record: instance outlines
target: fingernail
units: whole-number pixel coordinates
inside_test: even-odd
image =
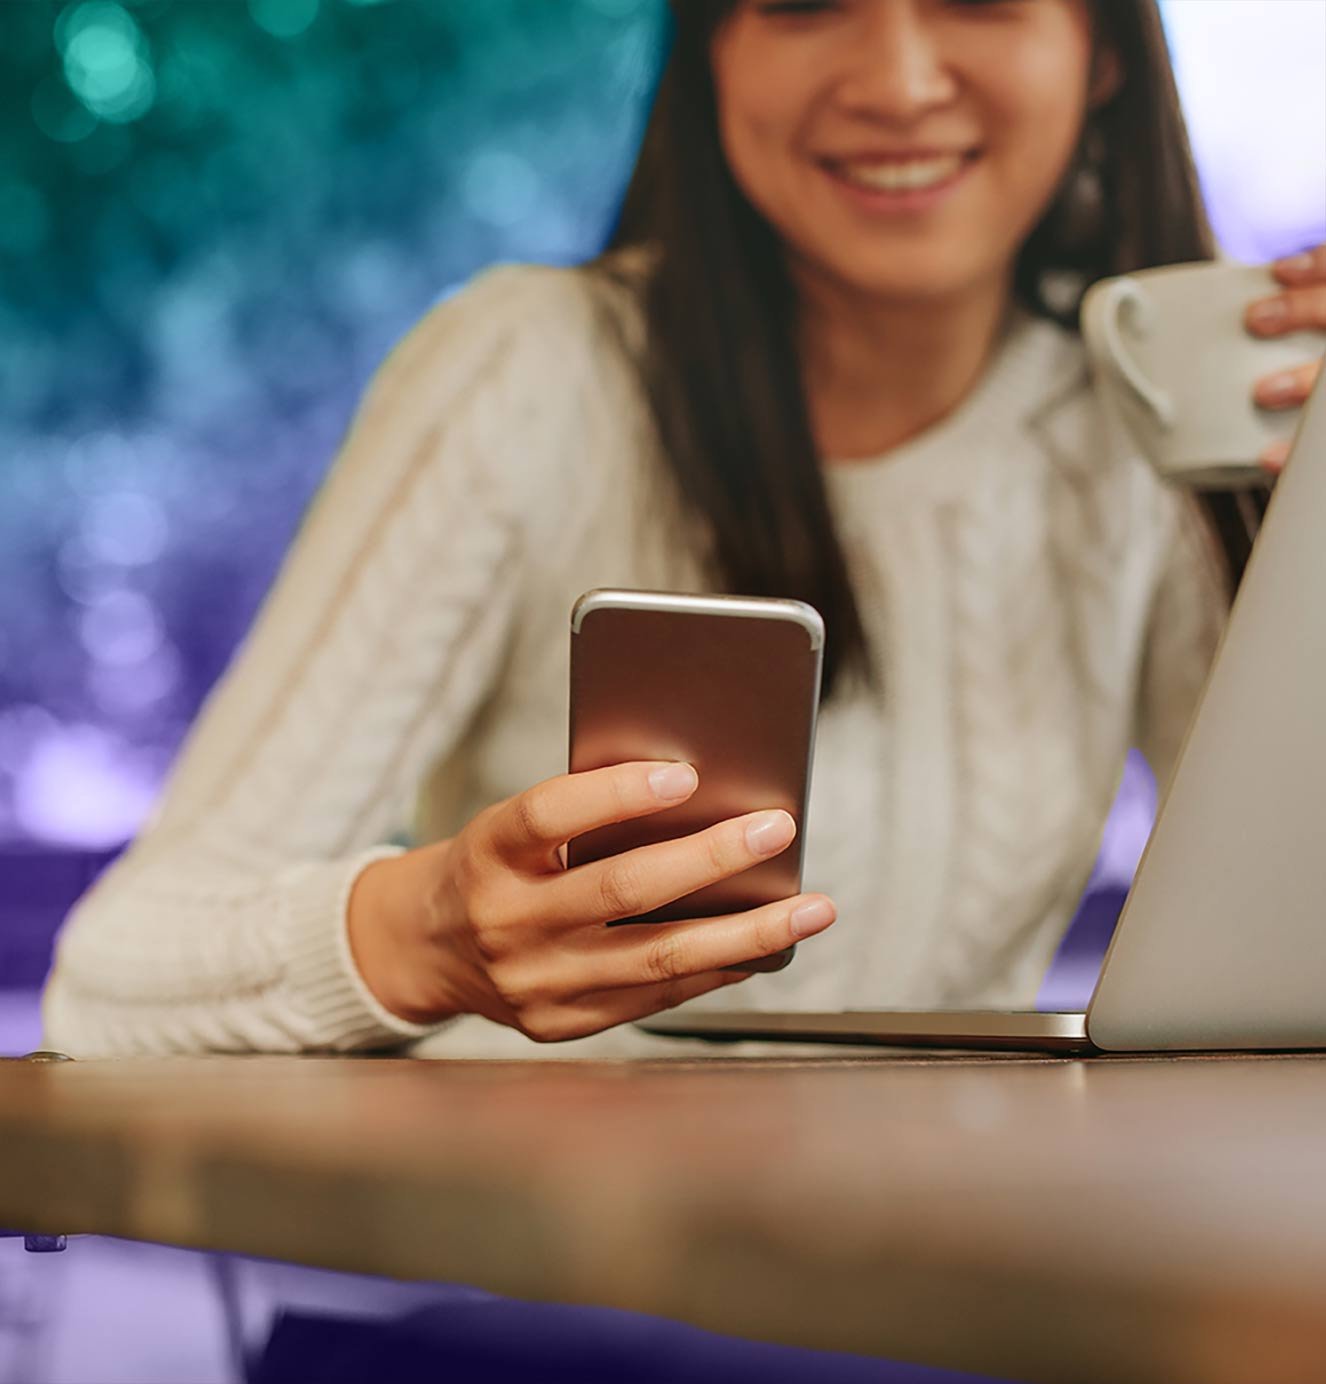
[[[1309,253],[1300,253],[1280,259],[1276,265],[1279,269],[1293,273],[1302,273],[1311,270],[1314,266],[1313,256]]]
[[[824,898],[810,900],[799,905],[790,915],[791,930],[796,937],[804,938],[824,930],[835,920],[836,911],[832,903]]]
[[[684,763],[675,763],[652,770],[648,777],[651,789],[657,797],[666,801],[678,801],[691,795],[698,784],[698,775],[691,765]]]
[[[1272,327],[1286,318],[1288,310],[1287,305],[1281,297],[1272,297],[1255,302],[1248,311],[1248,319],[1251,324],[1258,327]]]
[[[1258,382],[1257,389],[1257,399],[1270,403],[1278,403],[1297,398],[1300,391],[1298,378],[1291,372],[1283,372],[1269,376]]]
[[[789,813],[782,811],[770,811],[753,818],[746,827],[745,837],[748,848],[756,855],[770,855],[782,850],[790,843],[795,835],[795,824]]]

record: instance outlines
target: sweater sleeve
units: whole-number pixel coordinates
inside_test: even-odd
[[[424,318],[390,355],[366,392],[343,448],[313,505],[247,640],[205,706],[179,757],[159,806],[137,841],[76,907],[64,927],[43,1004],[47,1043],[78,1057],[162,1052],[343,1050],[398,1045],[428,1031],[390,1015],[371,995],[352,963],[345,925],[347,897],[362,868],[394,850],[379,843],[404,821],[424,770],[461,737],[498,676],[519,600],[524,553],[516,465],[537,456],[549,428],[538,401],[555,392],[558,352],[545,349],[566,316],[538,311],[559,271],[507,268],[491,272]]]
[[[1163,558],[1150,612],[1141,669],[1135,739],[1163,791],[1173,771],[1223,631],[1229,603],[1222,560],[1213,535],[1193,495],[1181,490],[1163,490],[1165,516]]]

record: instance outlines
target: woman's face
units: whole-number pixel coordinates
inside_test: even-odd
[[[716,33],[711,53],[723,147],[737,183],[786,243],[796,273],[823,277],[882,302],[934,300],[972,292],[1006,276],[1019,248],[1052,198],[1077,145],[1092,85],[1092,39],[1086,0],[740,0]]]

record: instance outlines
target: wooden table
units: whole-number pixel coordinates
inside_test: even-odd
[[[1054,1384],[1303,1384],[1326,1379],[1326,1059],[1303,1056],[1072,1061],[915,1055],[897,1057],[528,1064],[355,1059],[211,1058],[34,1065],[0,1061],[0,1224],[46,1232],[89,1232],[218,1249],[374,1274],[468,1283],[513,1296],[626,1307],[766,1340],[876,1354]]]

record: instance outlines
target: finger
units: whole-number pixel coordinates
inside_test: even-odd
[[[1245,313],[1245,325],[1254,335],[1265,337],[1279,336],[1292,331],[1313,328],[1326,328],[1326,283],[1315,283],[1305,286],[1289,288],[1282,292],[1258,300],[1249,305]]]
[[[591,1022],[595,1027],[584,1031],[594,1031],[643,1019],[714,991],[750,979],[750,973],[720,972],[703,975],[587,997],[568,1011],[582,1022]]]
[[[660,811],[690,798],[698,784],[698,775],[689,764],[665,761],[641,761],[553,777],[507,800],[495,810],[488,829],[488,843],[495,853],[507,860],[549,860],[561,845],[594,828]]]
[[[1313,361],[1300,366],[1278,372],[1259,379],[1254,386],[1254,401],[1261,407],[1269,409],[1280,409],[1293,407],[1303,404],[1310,395],[1321,368],[1321,361]]]
[[[552,920],[593,925],[637,916],[734,875],[784,851],[796,836],[796,823],[789,813],[778,809],[733,818],[690,835],[637,848],[572,868],[545,887],[540,906]]]
[[[1278,476],[1283,470],[1289,458],[1291,443],[1287,440],[1278,440],[1267,445],[1260,455],[1259,463],[1263,470],[1272,476]]]
[[[836,919],[836,907],[827,896],[809,893],[742,912],[681,922],[640,925],[615,929],[600,928],[579,935],[577,968],[581,993],[660,984],[744,964],[777,953],[828,928]]]
[[[1326,243],[1304,252],[1276,260],[1271,267],[1274,278],[1289,287],[1320,280],[1326,281]]]

